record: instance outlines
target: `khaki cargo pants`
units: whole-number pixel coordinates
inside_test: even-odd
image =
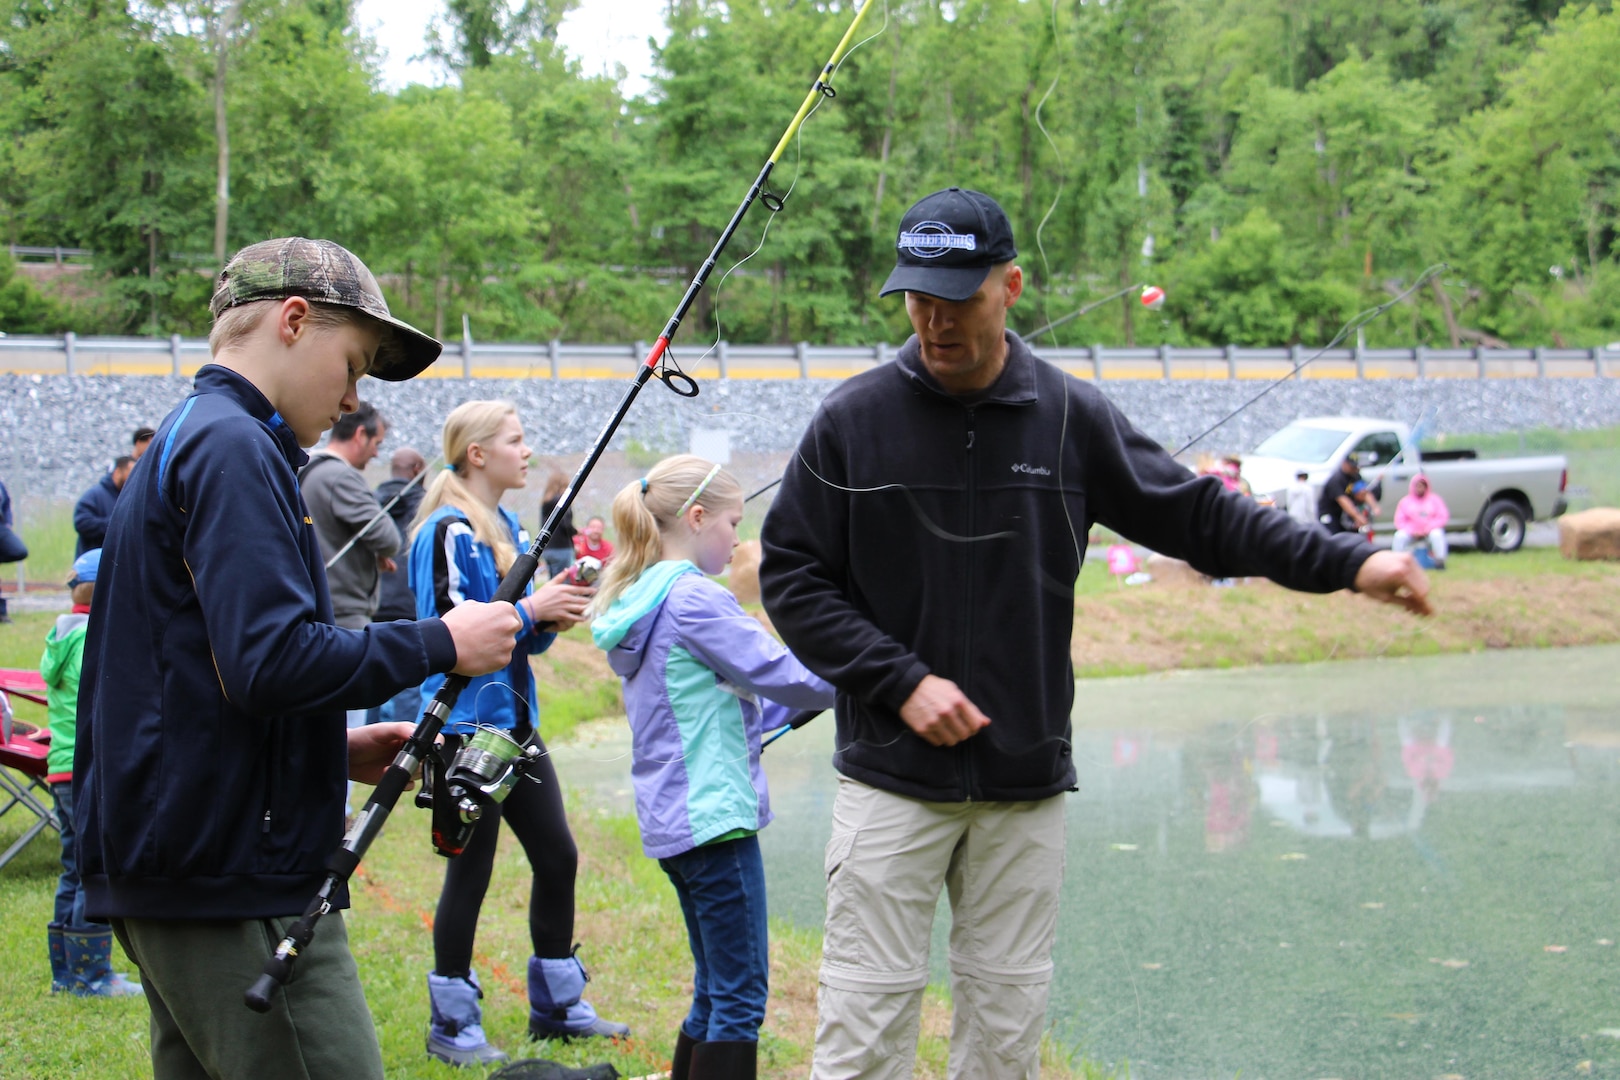
[[[953,1080],[1020,1080],[1037,1077],[1064,858],[1064,823],[1062,795],[1035,802],[933,803],[898,796],[840,776],[832,835],[826,851],[827,907],[813,1080],[887,1080],[912,1076],[924,986],[929,978],[929,937],[942,885],[948,890],[952,912],[949,963],[954,1010],[948,1075]]]

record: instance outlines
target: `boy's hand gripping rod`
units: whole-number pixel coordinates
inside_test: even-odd
[[[502,580],[493,600],[515,603],[538,568],[545,547],[647,380],[657,375],[673,391],[689,398],[699,392],[696,382],[678,369],[658,368],[670,342],[724,250],[757,198],[773,213],[783,210],[783,199],[764,188],[776,164],[821,96],[835,97],[830,79],[846,53],[873,0],[863,0],[851,23],[783,135],[687,289],[614,412],[528,550],[520,555]],[[355,870],[409,782],[428,757],[469,677],[449,675],[345,835],[342,845],[326,862],[327,877],[300,919],[289,930],[244,998],[249,1009],[268,1013],[275,988],[286,983],[298,955],[313,938],[318,920],[332,910],[334,897]]]

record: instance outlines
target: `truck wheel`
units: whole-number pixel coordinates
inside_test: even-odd
[[[1520,504],[1510,499],[1498,499],[1489,503],[1482,513],[1476,531],[1479,551],[1506,553],[1516,551],[1522,546],[1526,533],[1526,512]]]

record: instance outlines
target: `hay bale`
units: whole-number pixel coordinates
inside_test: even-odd
[[[1559,544],[1561,553],[1565,558],[1584,561],[1595,560],[1620,560],[1620,509],[1608,508],[1596,508],[1559,518]]]
[[[1168,587],[1203,587],[1208,585],[1210,579],[1193,568],[1187,562],[1154,553],[1149,555],[1143,564],[1143,569],[1151,576],[1154,585]]]
[[[760,603],[759,569],[761,558],[761,543],[755,539],[739,543],[734,551],[728,577],[728,586],[742,605]]]

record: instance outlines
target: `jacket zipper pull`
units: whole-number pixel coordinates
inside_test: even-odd
[[[266,834],[270,833],[272,812],[268,808],[264,811],[262,826],[262,833]]]

